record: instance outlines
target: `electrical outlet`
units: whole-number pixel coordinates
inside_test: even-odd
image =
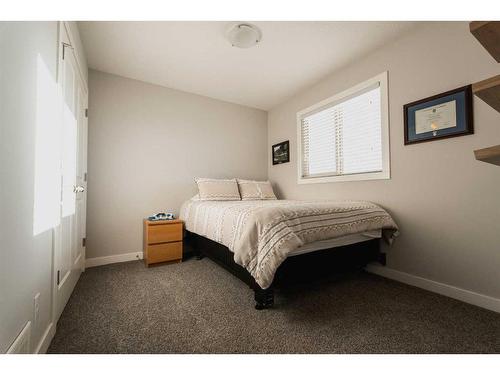
[[[34,327],[36,327],[38,326],[40,307],[40,294],[39,292],[35,295],[34,299],[33,310],[33,319]]]

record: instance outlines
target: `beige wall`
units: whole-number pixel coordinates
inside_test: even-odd
[[[53,255],[52,248],[53,230],[49,228],[41,232],[33,230],[35,218],[49,214],[50,210],[59,206],[40,204],[35,199],[35,186],[44,185],[54,176],[58,177],[59,163],[39,163],[35,156],[40,149],[45,149],[52,139],[40,136],[54,125],[47,123],[38,112],[37,106],[43,103],[45,113],[56,113],[56,103],[47,98],[52,93],[41,82],[55,85],[57,65],[58,22],[2,22],[0,26],[0,216],[0,354],[6,351],[29,320],[32,324],[30,351],[43,350],[42,341],[52,321],[52,265]],[[34,320],[33,298],[40,292],[40,304],[38,321]],[[35,212],[34,207],[44,207],[43,212]],[[46,204],[51,197],[45,196]]]
[[[400,226],[402,235],[388,252],[388,267],[419,276],[499,298],[500,290],[500,167],[475,161],[472,150],[500,143],[500,114],[478,99],[474,99],[475,134],[461,137],[407,146],[403,146],[403,104],[465,85],[500,73],[499,66],[470,34],[466,22],[423,25],[406,36],[330,76],[269,112],[268,117],[268,145],[289,139],[291,147],[291,163],[272,166],[268,160],[270,180],[277,184],[282,197],[292,199],[358,199],[375,201],[390,211]],[[296,112],[386,70],[389,72],[390,131],[392,180],[367,181],[298,185],[296,171]]]
[[[267,113],[262,111],[91,70],[89,76],[88,208],[87,225],[87,258],[97,257],[142,251],[142,218],[151,214],[163,211],[172,211],[177,214],[183,201],[197,193],[193,177],[237,177],[255,179],[267,178]]]

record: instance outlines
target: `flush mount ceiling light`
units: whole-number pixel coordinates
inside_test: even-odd
[[[248,48],[254,46],[259,43],[262,37],[262,34],[260,30],[257,26],[247,23],[239,23],[230,27],[227,32],[227,37],[233,47],[244,48]]]

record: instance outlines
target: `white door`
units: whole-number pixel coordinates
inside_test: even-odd
[[[62,122],[61,201],[61,223],[59,228],[55,255],[56,275],[55,321],[58,320],[73,290],[84,267],[84,247],[82,242],[85,237],[86,191],[86,167],[87,123],[85,114],[87,102],[87,97],[80,79],[73,49],[64,42],[61,69]]]

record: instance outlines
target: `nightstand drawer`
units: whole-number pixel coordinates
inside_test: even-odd
[[[147,262],[148,264],[160,262],[164,262],[182,259],[182,242],[174,242],[172,243],[168,243],[153,245],[149,245],[147,248]]]
[[[148,230],[148,244],[154,244],[167,242],[182,241],[182,237],[183,233],[182,228],[182,223],[178,223],[174,224],[169,224],[149,225]]]

